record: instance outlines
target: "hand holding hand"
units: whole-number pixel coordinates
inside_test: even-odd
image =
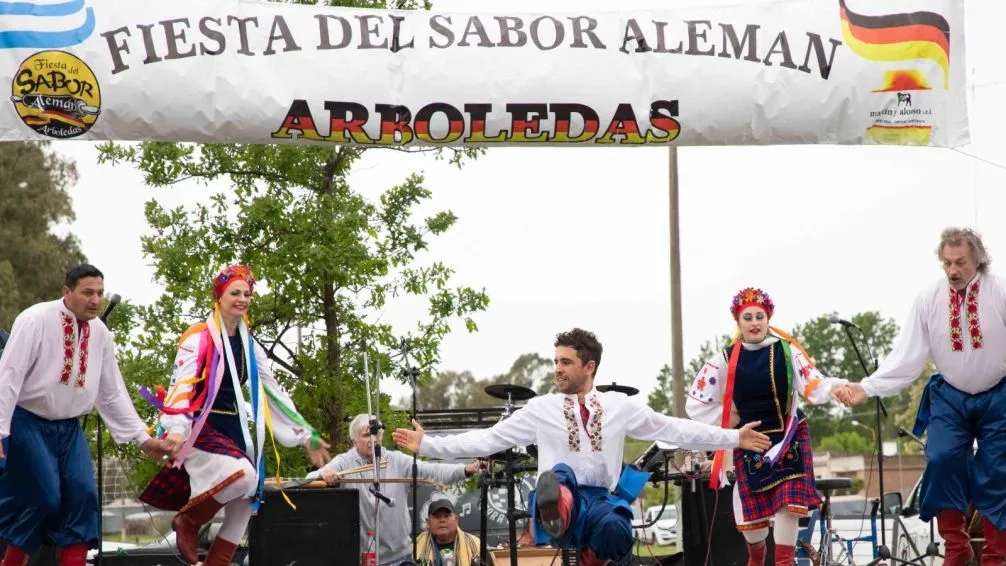
[[[740,430],[740,440],[739,444],[740,448],[760,453],[763,452],[771,447],[771,442],[768,436],[755,430],[762,422],[756,421],[743,426]]]

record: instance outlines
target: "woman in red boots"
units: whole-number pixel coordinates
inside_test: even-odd
[[[160,421],[175,458],[171,466],[163,468],[140,497],[141,501],[162,509],[179,511],[172,522],[179,554],[191,564],[198,561],[197,537],[199,528],[224,509],[223,524],[204,562],[204,566],[228,566],[246,527],[255,503],[262,497],[260,478],[264,471],[264,449],[267,434],[287,447],[303,445],[317,468],[329,461],[328,446],[298,412],[289,396],[275,380],[264,351],[251,335],[246,321],[255,283],[252,272],[246,266],[229,266],[216,277],[213,288],[216,303],[207,321],[188,329],[180,339],[170,389],[162,402],[147,396],[163,412]],[[247,386],[252,393],[252,404],[247,403],[242,389]],[[252,432],[249,425],[252,421],[258,424]]]
[[[737,449],[731,454],[721,449],[713,461],[711,484],[715,489],[725,482],[725,473],[732,463],[736,478],[733,500],[735,521],[748,543],[749,566],[764,566],[769,525],[774,523],[775,565],[793,566],[799,519],[821,504],[815,487],[809,430],[804,413],[797,407],[799,394],[812,404],[828,402],[837,386],[845,384],[846,380],[821,376],[799,344],[782,331],[769,325],[775,307],[769,296],[759,289],[747,288],[735,295],[730,309],[737,326],[737,337],[722,351],[706,362],[696,377],[686,405],[687,414],[693,419],[730,428],[760,420],[757,430],[769,436],[773,447],[763,454]]]

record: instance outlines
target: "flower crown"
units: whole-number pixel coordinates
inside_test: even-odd
[[[732,315],[735,320],[738,320],[741,312],[751,306],[756,306],[760,307],[765,311],[767,316],[771,318],[774,311],[774,304],[768,294],[761,290],[749,287],[740,291],[733,299],[730,309]]]
[[[232,265],[225,268],[215,277],[213,288],[214,296],[217,300],[222,296],[228,286],[235,281],[242,280],[248,283],[250,290],[254,291],[255,281],[254,274],[250,268],[244,265]]]

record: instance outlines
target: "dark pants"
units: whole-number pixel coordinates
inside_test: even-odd
[[[632,557],[632,547],[631,510],[624,500],[612,495],[607,488],[578,485],[573,470],[564,464],[558,464],[552,469],[561,485],[569,489],[573,496],[573,503],[569,527],[563,537],[555,542],[563,546],[581,549],[591,548],[600,560],[611,560],[618,564],[628,564]],[[534,519],[535,540],[539,543],[547,542],[549,538]],[[536,507],[533,491],[529,499],[529,508],[535,513]]]
[[[953,387],[940,376],[934,376],[927,387],[923,403],[928,412],[928,436],[926,448],[927,465],[921,488],[920,518],[927,521],[945,508],[967,513],[970,502],[1000,530],[1006,529],[1006,379],[988,391],[977,394],[967,394]],[[977,439],[977,451],[972,454]]]
[[[58,546],[86,543],[89,548],[97,548],[99,538],[98,527],[98,502],[88,445],[77,419],[48,421],[18,407],[13,414],[10,436],[2,441],[6,460],[0,460],[0,539],[29,553],[35,553],[45,541]]]

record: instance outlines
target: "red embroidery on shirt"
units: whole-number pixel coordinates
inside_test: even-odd
[[[60,378],[60,384],[68,384],[72,373],[74,352],[74,338],[73,319],[64,313],[60,312],[63,331],[63,338],[64,354],[63,367]]]
[[[953,351],[964,351],[964,340],[961,316],[966,315],[968,323],[968,333],[972,349],[977,350],[983,347],[983,338],[978,313],[978,302],[979,282],[976,281],[967,292],[966,297],[962,302],[959,293],[953,289],[949,289],[949,317],[951,346]]]

